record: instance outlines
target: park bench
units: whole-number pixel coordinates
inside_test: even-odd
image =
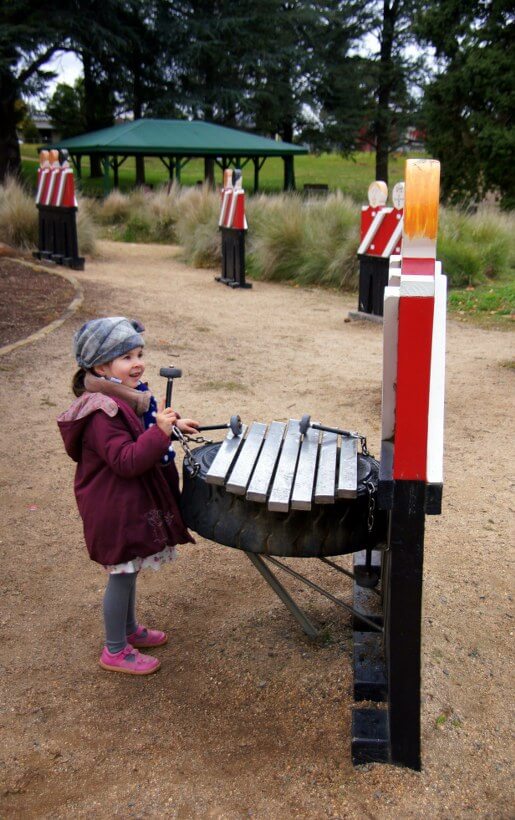
[[[323,196],[329,193],[329,186],[326,184],[312,183],[308,183],[303,185],[303,194],[306,196]]]

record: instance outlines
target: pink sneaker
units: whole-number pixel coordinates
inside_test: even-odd
[[[99,663],[102,668],[111,671],[137,675],[148,675],[158,670],[161,664],[159,660],[153,656],[140,654],[140,652],[128,643],[125,648],[118,653],[114,654],[110,653],[105,646],[100,657]]]
[[[148,629],[142,626],[138,626],[138,629],[132,634],[127,636],[128,643],[137,648],[141,648],[156,647],[164,645],[169,638],[165,632],[158,630]]]

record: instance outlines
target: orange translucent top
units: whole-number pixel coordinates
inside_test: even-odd
[[[410,238],[421,237],[433,240],[437,239],[439,203],[440,173],[440,161],[429,159],[410,159],[406,161],[405,178],[404,233]]]

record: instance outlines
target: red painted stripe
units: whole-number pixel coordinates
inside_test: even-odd
[[[433,297],[400,297],[399,309],[396,404],[393,475],[395,479],[426,480],[426,469],[428,422],[431,355],[434,302]]]
[[[435,259],[421,258],[403,257],[401,270],[403,275],[429,275],[434,276],[435,272]]]
[[[245,214],[244,193],[239,193],[237,196],[235,212],[234,216],[233,223],[230,227],[240,230],[245,230]]]

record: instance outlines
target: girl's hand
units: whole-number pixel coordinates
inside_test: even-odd
[[[163,399],[159,405],[159,409],[156,415],[156,425],[168,436],[172,436],[173,428],[177,423],[177,416],[172,408],[165,408],[165,400]]]
[[[194,434],[198,432],[199,422],[195,420],[189,419],[183,419],[179,418],[176,423],[176,425],[180,431],[184,434]]]

